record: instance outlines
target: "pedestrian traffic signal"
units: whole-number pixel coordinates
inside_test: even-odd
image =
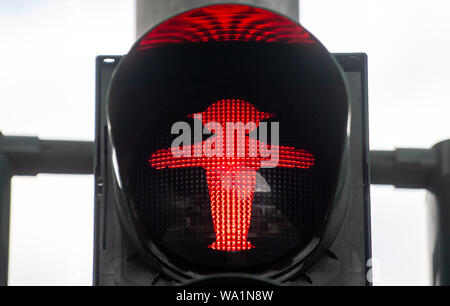
[[[203,279],[217,273],[236,273],[282,283],[311,281],[308,271],[328,264],[323,257],[343,263],[353,263],[358,256],[359,275],[351,279],[364,285],[368,219],[362,200],[355,221],[345,221],[351,209],[351,150],[349,113],[351,98],[346,76],[336,60],[317,39],[297,23],[272,11],[247,5],[227,4],[196,8],[162,22],[139,39],[127,55],[106,63],[104,57],[99,58],[97,121],[97,202],[96,283],[181,283]],[[353,228],[358,249],[351,258],[340,258],[332,249],[339,236],[352,236],[346,223],[358,225]],[[341,280],[354,273],[344,264],[337,272],[331,263],[329,272],[322,270],[319,283],[336,282],[331,276],[338,274]],[[361,162],[353,184],[364,194],[365,167]],[[126,263],[134,267],[120,272],[106,268]],[[366,143],[362,139],[356,147],[361,157],[365,156]],[[363,56],[354,56],[361,68],[366,60]],[[353,250],[344,240],[336,248]],[[357,90],[363,89],[361,77]],[[111,195],[109,186],[113,186],[115,193]]]

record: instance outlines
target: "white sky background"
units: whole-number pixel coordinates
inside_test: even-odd
[[[94,140],[95,56],[102,54],[125,54],[134,41],[134,0],[34,0],[0,0],[0,56],[2,63],[0,70],[0,130],[6,135],[36,135],[42,138],[88,140]],[[448,89],[450,65],[450,2],[443,0],[420,1],[356,0],[301,0],[301,23],[320,39],[331,52],[366,52],[369,57],[370,140],[372,149],[392,149],[396,147],[428,147],[440,140],[450,137],[448,120],[450,96]],[[92,280],[93,200],[93,178],[89,176],[62,176],[40,175],[36,178],[14,177],[12,191],[12,215],[9,283],[13,285],[53,284],[60,285],[90,285]],[[426,233],[425,191],[397,190],[390,187],[372,187],[373,244],[377,284],[428,284],[430,280]]]

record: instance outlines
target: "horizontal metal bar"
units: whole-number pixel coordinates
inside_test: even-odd
[[[6,136],[0,135],[0,151],[10,160],[13,167],[13,175],[35,175],[39,173],[72,174],[93,174],[93,159],[94,143],[87,141],[69,141],[47,140],[41,140],[36,137],[26,137]]]
[[[393,185],[400,188],[426,188],[429,186],[436,164],[434,152],[430,149],[397,149],[394,151],[370,151],[370,158],[371,184],[382,184]]]
[[[13,166],[13,175],[35,175],[39,173],[85,174],[93,174],[93,159],[94,143],[86,141],[74,141],[42,140],[36,137],[26,137],[6,136],[0,135],[0,150],[11,162]],[[392,151],[370,151],[371,184],[385,184],[403,188],[427,188],[433,175],[436,163],[434,151],[430,149],[399,149]]]

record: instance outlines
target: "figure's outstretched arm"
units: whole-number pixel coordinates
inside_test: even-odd
[[[261,167],[271,168],[276,167],[296,168],[300,168],[307,169],[314,165],[315,161],[314,157],[309,151],[302,149],[297,149],[293,147],[283,146],[275,146],[267,145],[267,152],[270,152],[270,156],[261,160]]]
[[[181,155],[179,150],[178,153],[172,153],[172,148],[166,149],[162,149],[158,150],[152,154],[149,160],[150,166],[157,169],[172,168],[195,167],[202,167],[204,162],[202,157],[196,157],[196,151],[199,147],[197,144],[192,146],[184,147],[181,151],[185,153]]]

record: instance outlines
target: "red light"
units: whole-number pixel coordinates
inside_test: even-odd
[[[264,42],[303,43],[312,44],[313,41],[309,34],[298,24],[287,18],[279,15],[267,10],[250,6],[235,4],[229,4],[227,5],[213,5],[194,9],[178,15],[160,24],[150,31],[140,42],[138,46],[138,50],[146,49],[163,45],[176,43],[201,42],[227,42],[234,41],[257,42]]]
[[[269,167],[308,168],[314,165],[314,156],[306,150],[283,146],[273,146],[265,144],[248,136],[249,130],[243,138],[231,139],[223,136],[223,145],[219,156],[206,155],[202,150],[207,140],[181,149],[185,152],[189,152],[189,156],[173,156],[171,149],[159,150],[152,154],[149,162],[152,167],[157,169],[191,167],[203,167],[206,171],[206,175],[211,205],[211,209],[216,239],[209,247],[216,250],[227,251],[240,251],[250,249],[254,247],[247,239],[251,218],[252,203],[256,182],[257,170],[261,167]],[[204,112],[189,116],[202,119],[203,126],[213,121],[219,123],[224,129],[224,134],[227,134],[227,123],[236,123],[241,122],[245,124],[253,122],[255,129],[262,120],[269,118],[275,115],[258,111],[251,103],[237,99],[228,99],[218,101],[209,106]],[[273,152],[278,152],[276,156],[264,157],[254,148],[260,148],[260,144]],[[226,154],[232,150],[232,156]]]

